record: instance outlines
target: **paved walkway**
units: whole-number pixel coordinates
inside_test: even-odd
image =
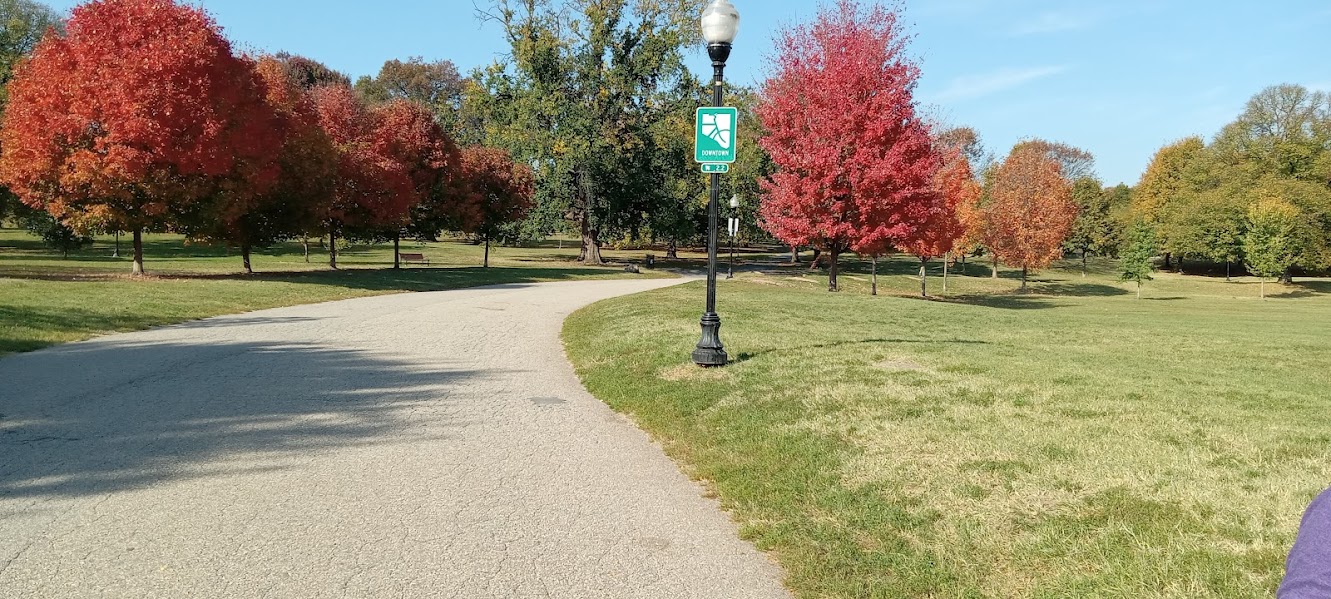
[[[711,598],[784,597],[778,569],[737,536],[735,525],[641,431],[584,392],[564,358],[557,334],[565,315],[595,300],[670,285],[677,281],[637,280],[521,285],[361,299],[218,318],[140,333],[112,336],[0,360],[0,597],[612,597]]]

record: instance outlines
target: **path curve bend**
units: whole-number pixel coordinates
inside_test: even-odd
[[[558,335],[568,313],[593,301],[678,283],[673,280],[623,280],[517,285],[369,298],[256,312],[69,344],[0,360],[0,597],[462,597],[785,598],[779,568],[737,536],[736,526],[641,431],[585,392],[564,356]]]

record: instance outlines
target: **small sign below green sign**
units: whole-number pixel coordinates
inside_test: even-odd
[[[701,163],[733,163],[736,159],[736,151],[738,110],[732,107],[702,107],[697,110],[695,145],[695,161]]]
[[[725,174],[729,172],[730,168],[730,164],[720,163],[702,163],[702,172],[710,174]]]

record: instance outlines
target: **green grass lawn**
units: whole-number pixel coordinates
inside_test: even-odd
[[[789,586],[802,597],[1271,597],[1304,508],[1331,476],[1331,280],[1308,280],[1291,287],[1267,285],[1271,300],[1257,300],[1257,282],[1159,274],[1137,301],[1134,288],[1114,281],[1105,262],[1083,278],[1072,264],[1037,274],[1030,293],[1018,293],[1014,272],[995,282],[982,265],[951,281],[947,299],[917,300],[916,264],[901,259],[884,265],[886,296],[870,297],[863,265],[853,268],[842,293],[828,294],[822,275],[746,274],[719,287],[722,336],[735,362],[725,369],[703,370],[690,364],[704,287],[693,284],[602,302],[572,315],[565,328],[566,348],[589,389],[619,411],[630,414],[731,511],[745,535],[786,567]]]
[[[40,240],[16,229],[0,229],[0,354],[36,350],[52,344],[83,339],[108,332],[129,331],[205,317],[275,307],[398,292],[441,290],[492,284],[638,276],[670,276],[663,274],[626,275],[620,267],[593,268],[574,263],[578,250],[574,243],[547,242],[532,248],[491,248],[491,268],[481,268],[482,248],[463,242],[403,243],[403,252],[426,254],[432,266],[392,270],[392,245],[356,246],[339,249],[339,272],[327,269],[327,254],[314,242],[309,263],[299,243],[287,243],[254,254],[252,263],[258,274],[242,276],[240,256],[223,248],[187,244],[176,235],[147,235],[145,241],[145,263],[149,277],[130,278],[130,243],[122,238],[120,258],[112,258],[113,239],[102,236],[94,246],[65,258],[42,247]],[[607,258],[640,261],[645,252],[607,251]]]

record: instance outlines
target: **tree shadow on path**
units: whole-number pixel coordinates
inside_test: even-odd
[[[314,453],[352,447],[440,438],[451,428],[468,423],[434,418],[424,427],[410,417],[421,410],[446,410],[450,389],[487,373],[405,362],[374,352],[292,343],[242,342],[157,342],[104,340],[0,359],[0,481],[0,507],[6,500],[88,496],[138,489],[167,482],[283,468]]]

